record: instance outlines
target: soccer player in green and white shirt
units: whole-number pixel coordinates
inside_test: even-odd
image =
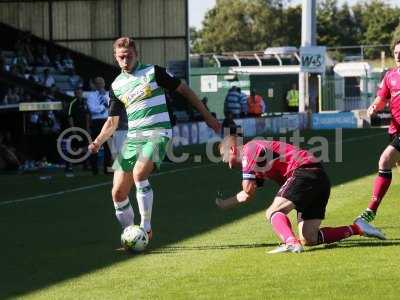
[[[114,204],[117,218],[123,228],[133,225],[134,213],[128,197],[130,190],[134,184],[136,188],[136,196],[141,217],[141,225],[149,234],[149,238],[152,238],[151,218],[153,199],[153,191],[148,179],[155,167],[159,167],[165,155],[167,143],[172,136],[172,128],[168,112],[164,90],[173,90],[181,94],[200,112],[208,126],[216,132],[220,131],[220,124],[207,110],[192,90],[184,83],[167,73],[165,68],[155,65],[146,65],[139,62],[136,47],[134,41],[127,37],[121,37],[114,42],[114,55],[121,69],[121,73],[112,83],[110,91],[110,109],[109,116],[100,133],[97,137],[89,146],[90,152],[97,152],[103,143],[111,137],[118,125],[121,110],[126,110],[128,118],[128,131],[127,138],[121,151],[115,161],[113,167],[115,171],[112,192],[112,197]]]

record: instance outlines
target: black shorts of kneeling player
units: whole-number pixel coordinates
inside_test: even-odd
[[[298,213],[298,221],[314,219],[324,219],[326,207],[330,194],[331,184],[329,179],[321,164],[310,164],[297,169],[292,174],[282,186],[276,195],[287,199],[293,202]]]
[[[394,134],[390,134],[389,137],[390,135],[390,145],[393,146],[396,150],[400,152],[400,134],[398,133]]]

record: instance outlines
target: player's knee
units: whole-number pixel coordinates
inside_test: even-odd
[[[127,197],[127,193],[122,190],[123,189],[117,188],[113,188],[112,191],[112,198],[114,202],[119,202],[124,201]]]
[[[390,156],[388,154],[384,153],[380,156],[379,163],[379,169],[390,169],[393,167],[391,166],[390,165]]]
[[[133,178],[136,184],[136,182],[138,182],[143,181],[149,178],[146,177],[148,176],[145,176],[144,172],[138,171],[134,171],[133,174]]]
[[[317,245],[318,243],[318,231],[305,231],[307,232],[303,232],[301,238],[301,243],[306,246],[310,246]]]
[[[265,215],[267,222],[269,222],[273,214],[276,212],[273,208],[269,207],[266,211]]]

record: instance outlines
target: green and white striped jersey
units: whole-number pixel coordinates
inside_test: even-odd
[[[118,116],[121,109],[126,109],[128,120],[128,138],[134,138],[140,136],[149,136],[156,133],[169,136],[170,137],[172,133],[172,128],[167,106],[164,89],[174,90],[180,85],[180,80],[168,74],[164,68],[154,65],[147,65],[138,63],[135,69],[130,73],[123,71],[114,81],[111,86],[110,95],[110,116]]]

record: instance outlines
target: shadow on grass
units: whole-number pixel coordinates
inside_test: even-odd
[[[1,239],[0,256],[0,298],[15,297],[82,275],[127,259],[135,259],[135,256],[123,255],[115,250],[119,246],[119,233],[121,229],[115,219],[113,206],[110,200],[110,186],[102,186],[95,189],[82,191],[6,206],[0,207],[0,235]],[[263,247],[276,246],[277,242],[270,244],[246,244],[167,247],[169,245],[236,221],[249,215],[264,210],[267,204],[266,199],[272,200],[277,189],[276,185],[268,184],[258,194],[253,202],[236,210],[221,212],[215,206],[214,201],[217,190],[222,189],[231,194],[240,191],[241,177],[240,172],[233,172],[218,164],[207,167],[155,177],[151,179],[155,197],[153,213],[153,226],[154,236],[149,254],[172,253],[184,251],[230,250]],[[338,185],[376,172],[377,157],[386,144],[387,139],[382,130],[350,130],[343,132],[343,139],[350,139],[348,143],[343,144],[343,163],[328,163],[326,168],[333,185]],[[388,242],[367,242],[350,240],[340,247],[387,246]],[[333,132],[306,132],[306,138],[315,135],[325,135],[333,142]],[[192,153],[204,153],[204,146],[191,147]],[[26,181],[18,189],[36,189]],[[82,183],[92,184],[93,177],[81,177]],[[359,140],[360,137],[378,133],[383,135]],[[333,161],[335,144],[330,144],[330,156]],[[71,188],[67,182],[63,189]],[[133,193],[130,202],[135,203]],[[103,182],[106,177],[99,177]],[[136,224],[138,215],[136,211]]]
[[[333,249],[348,248],[377,247],[395,246],[399,246],[400,244],[400,239],[392,239],[382,240],[370,239],[364,238],[366,239],[350,239],[327,245],[323,245],[314,247],[311,247],[307,248],[307,252],[310,252],[324,250],[324,251]]]
[[[155,254],[174,253],[188,251],[204,251],[225,250],[248,249],[259,248],[272,247],[277,245],[276,241],[275,243],[271,243],[241,244],[214,245],[189,246],[169,246],[163,247],[156,249],[147,251],[146,254]]]

